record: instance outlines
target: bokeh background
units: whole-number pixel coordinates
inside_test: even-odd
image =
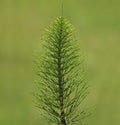
[[[39,48],[43,31],[56,17],[60,16],[61,10],[61,0],[0,0],[0,125],[45,125],[44,121],[40,119],[40,115],[39,111],[35,108],[32,102],[33,98],[31,94],[35,86],[33,80],[32,62],[34,55],[34,51]],[[64,0],[64,14],[76,28],[78,32],[78,36],[80,40],[80,44],[81,48],[85,54],[85,64],[88,70],[89,78],[88,82],[91,86],[91,93],[88,98],[85,105],[91,106],[96,104],[96,109],[93,116],[88,121],[89,125],[120,125],[120,1],[118,0]]]

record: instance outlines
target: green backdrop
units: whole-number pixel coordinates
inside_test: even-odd
[[[35,90],[35,85],[33,84],[33,80],[34,76],[32,68],[32,62],[34,55],[34,51],[39,48],[42,34],[44,30],[56,17],[60,16],[61,10],[61,0],[0,0],[0,125],[44,125],[46,122],[40,119],[40,113],[34,106],[32,102],[33,98],[31,93]],[[89,125],[120,125],[120,62],[120,1],[118,0],[64,0],[64,14],[76,28],[78,32],[78,36],[80,40],[80,44],[81,48],[84,53],[85,57],[85,64],[88,71],[88,82],[91,86],[91,93],[87,99],[84,105],[91,106],[96,105],[96,109],[93,115],[88,121]]]

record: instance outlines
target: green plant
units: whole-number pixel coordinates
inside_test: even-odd
[[[84,123],[84,118],[88,116],[89,115],[85,110],[80,107],[81,103],[86,97],[88,94],[88,86],[85,81],[85,71],[83,67],[82,62],[83,62],[79,47],[79,44],[77,44],[77,41],[74,35],[74,29],[67,19],[63,17],[60,17],[55,20],[55,22],[47,29],[45,37],[43,41],[42,52],[39,56],[37,61],[35,61],[37,66],[36,71],[38,78],[39,91],[35,94],[37,101],[36,106],[41,109],[42,109],[44,116],[50,121],[58,125],[71,125],[78,124],[83,125]]]

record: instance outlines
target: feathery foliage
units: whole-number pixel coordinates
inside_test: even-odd
[[[83,67],[82,64],[83,61],[79,52],[79,47],[76,42],[77,41],[74,35],[74,29],[67,19],[66,20],[64,17],[60,17],[55,20],[55,22],[47,29],[45,37],[43,42],[44,44],[42,48],[42,55],[38,55],[41,57],[36,62],[37,69],[36,67],[36,73],[39,79],[38,81],[39,91],[35,94],[37,101],[36,106],[41,109],[42,109],[44,115],[49,121],[58,125],[77,125],[75,124],[83,125],[84,123],[84,118],[86,118],[89,114],[84,110],[80,108],[81,103],[86,97],[88,94],[88,86],[85,81],[85,72]]]

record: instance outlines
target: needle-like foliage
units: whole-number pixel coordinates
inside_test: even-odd
[[[48,120],[57,125],[83,125],[84,123],[84,118],[88,116],[87,112],[81,108],[81,102],[85,99],[88,94],[88,87],[85,81],[85,73],[84,69],[82,65],[83,60],[82,60],[80,52],[79,45],[74,35],[74,29],[67,19],[63,17],[58,17],[54,22],[46,31],[45,37],[43,41],[44,45],[42,47],[42,52],[40,56],[39,54],[38,61],[35,62],[37,66],[36,73],[39,79],[38,81],[39,85],[39,90],[36,94],[36,97],[37,101],[36,106],[41,109],[44,115]]]

